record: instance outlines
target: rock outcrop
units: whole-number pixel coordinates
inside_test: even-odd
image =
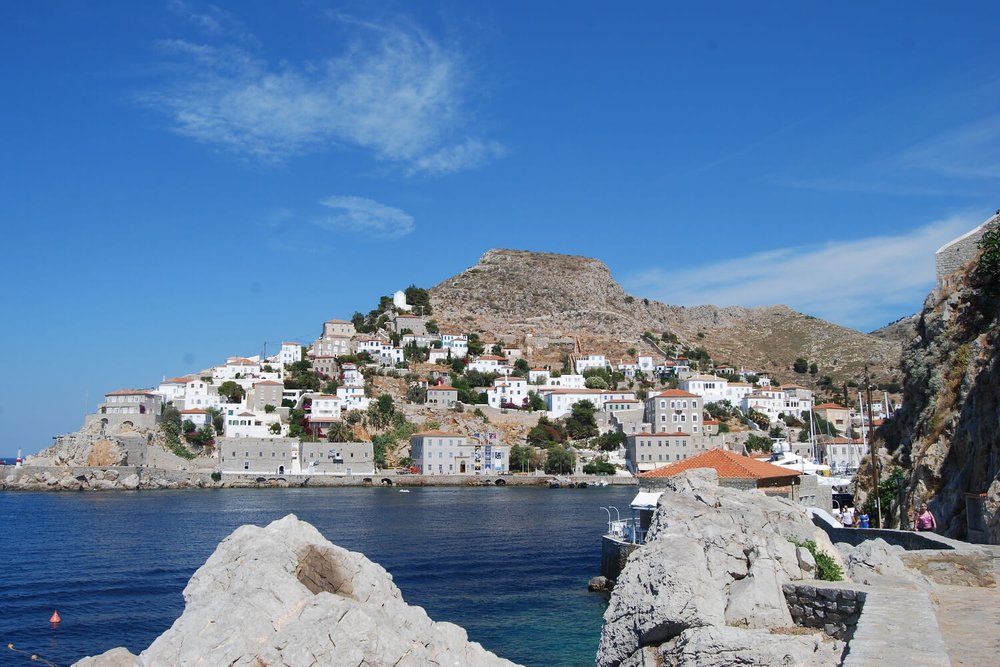
[[[596,663],[602,667],[642,665],[788,664],[809,665],[837,665],[844,645],[822,634],[774,634],[770,631],[794,626],[781,586],[812,575],[801,568],[811,563],[801,558],[794,542],[815,541],[821,550],[835,557],[836,550],[824,532],[816,528],[799,505],[753,492],[717,487],[714,470],[695,470],[668,479],[645,544],[633,553],[617,582],[606,616]]]
[[[115,667],[126,664],[149,666],[199,665],[294,666],[322,665],[332,667],[392,665],[417,667],[425,665],[488,666],[514,665],[468,640],[465,630],[454,624],[432,621],[422,608],[407,605],[388,572],[362,555],[332,545],[314,527],[290,515],[265,527],[243,526],[226,538],[203,566],[193,576],[184,592],[185,610],[172,626],[136,658],[118,649],[76,663],[88,667]]]
[[[895,464],[908,473],[908,504],[928,501],[945,536],[968,538],[970,525],[976,527],[978,539],[1000,544],[1000,274],[981,268],[976,259],[959,271],[946,277],[927,298],[916,327],[916,337],[903,354],[904,400],[901,408],[880,431]],[[966,516],[967,494],[981,497],[979,516]]]

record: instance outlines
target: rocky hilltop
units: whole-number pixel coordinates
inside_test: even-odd
[[[79,667],[100,667],[178,665],[323,665],[333,667],[357,667],[361,665],[462,665],[492,667],[514,666],[467,639],[466,631],[454,624],[432,621],[422,608],[407,605],[388,572],[362,555],[334,546],[309,524],[290,515],[263,528],[247,525],[234,531],[192,577],[184,592],[185,610],[172,626],[137,657],[121,647],[75,663]]]
[[[888,378],[897,370],[901,346],[898,340],[879,338],[808,316],[781,305],[752,308],[704,306],[690,307],[673,306],[630,295],[615,281],[606,265],[596,259],[560,254],[497,249],[486,252],[476,265],[430,289],[431,300],[437,322],[465,329],[477,329],[503,335],[577,339],[582,353],[603,353],[616,362],[630,346],[650,353],[656,350],[640,338],[643,332],[676,334],[681,345],[706,348],[716,361],[777,373],[785,380],[796,357],[818,361],[821,375],[830,375],[839,380],[857,377],[866,363]]]
[[[901,408],[881,432],[894,463],[908,472],[908,498],[911,503],[928,500],[945,534],[966,539],[970,523],[983,533],[974,537],[1000,544],[1000,269],[986,270],[976,258],[959,271],[950,275],[927,298],[915,328],[916,335],[902,356],[904,400]],[[978,504],[986,510],[977,517],[966,517],[967,494],[981,499]]]

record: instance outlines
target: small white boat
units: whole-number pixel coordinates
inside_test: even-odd
[[[407,489],[401,489],[400,488],[399,493],[408,493],[411,491]]]

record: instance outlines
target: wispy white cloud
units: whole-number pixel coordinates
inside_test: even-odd
[[[638,272],[624,279],[623,283],[630,291],[668,303],[691,306],[702,304],[750,306],[784,304],[806,313],[859,329],[870,329],[917,310],[934,282],[934,253],[943,244],[982,222],[975,214],[959,214],[925,225],[905,234],[848,241],[833,241],[816,247],[787,247],[696,267],[667,270],[656,268]]]
[[[920,169],[951,177],[994,180],[1000,180],[1000,113],[963,125],[921,143],[903,152],[897,159],[903,168]]]
[[[243,48],[231,45],[218,47],[181,40],[162,41],[157,45],[175,66],[159,87],[140,96],[142,103],[166,115],[174,132],[256,160],[276,163],[298,154],[341,146],[358,147],[372,152],[377,159],[402,166],[407,173],[445,173],[478,166],[505,153],[501,143],[469,136],[464,132],[471,121],[466,101],[471,81],[462,56],[417,29],[352,23],[360,35],[344,53],[318,62],[274,65]]]
[[[344,231],[363,234],[377,239],[393,239],[408,235],[414,230],[414,220],[412,216],[399,209],[387,206],[371,199],[354,196],[332,196],[320,202],[325,207],[332,210],[332,213],[316,218],[312,221],[316,226],[333,231]]]
[[[234,15],[214,5],[208,5],[201,7],[183,0],[170,0],[168,7],[173,13],[184,18],[203,31],[211,35],[234,37],[245,42],[257,44],[256,38],[243,22]]]

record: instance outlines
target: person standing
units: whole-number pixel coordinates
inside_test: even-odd
[[[920,532],[933,531],[937,530],[937,524],[936,519],[930,511],[926,502],[921,504],[915,523],[915,529]]]
[[[870,526],[869,524],[870,520],[869,516],[865,510],[862,510],[859,517],[858,526],[860,528],[869,528]]]
[[[842,525],[846,528],[852,528],[854,524],[853,508],[848,507],[844,509],[844,510],[841,516],[841,521]]]

